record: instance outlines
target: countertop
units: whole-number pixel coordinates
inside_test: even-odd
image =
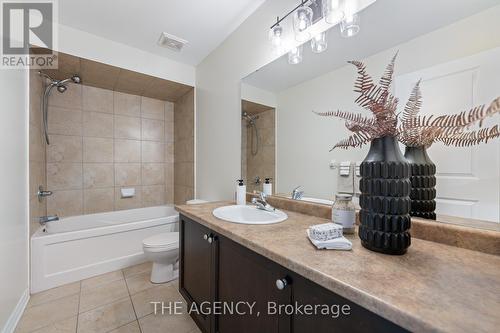
[[[352,251],[317,250],[306,237],[307,226],[327,222],[320,218],[287,211],[288,219],[281,223],[269,225],[245,225],[226,222],[213,217],[212,210],[218,207],[233,204],[229,201],[198,205],[182,205],[176,207],[179,212],[220,234],[289,269],[383,317],[411,331],[474,332],[496,332],[500,326],[500,256],[497,256],[418,239],[412,239],[412,244],[405,256],[393,256],[376,253],[363,248],[357,235],[346,235],[353,243]]]

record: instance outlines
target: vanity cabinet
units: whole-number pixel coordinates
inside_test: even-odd
[[[292,332],[296,333],[367,332],[406,332],[402,328],[293,272],[233,241],[214,232],[193,220],[180,215],[180,291],[186,300],[189,308],[194,301],[197,307],[206,301],[212,304],[236,304],[240,302],[248,302],[254,305],[251,312],[248,306],[240,304],[240,309],[246,314],[240,315],[227,313],[202,315],[195,313],[190,314],[204,333],[254,333],[285,333]],[[301,314],[296,311],[285,311],[292,309],[296,305],[329,306],[330,315],[315,314]],[[334,314],[342,311],[342,306],[348,306],[349,314],[336,316]],[[281,307],[280,313],[273,310]],[[272,314],[268,315],[270,309]]]

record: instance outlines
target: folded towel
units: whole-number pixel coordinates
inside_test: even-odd
[[[314,245],[319,249],[323,249],[344,250],[351,250],[352,248],[352,244],[349,240],[344,237],[335,238],[330,240],[324,241],[319,241],[312,238],[311,238],[310,234],[309,229],[307,229],[307,233],[308,237],[313,244]]]
[[[308,230],[309,230],[310,237],[316,240],[321,241],[325,241],[343,236],[343,228],[341,225],[330,222],[327,223],[310,226]]]

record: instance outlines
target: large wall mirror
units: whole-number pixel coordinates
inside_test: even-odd
[[[359,12],[360,32],[351,38],[343,37],[337,24],[326,30],[326,51],[313,53],[314,42],[306,41],[299,49],[299,58],[293,58],[294,49],[242,79],[242,174],[251,190],[261,190],[265,178],[273,178],[275,195],[289,196],[298,185],[304,192],[303,199],[330,204],[336,193],[353,193],[355,202],[359,192],[357,166],[364,160],[370,144],[358,148],[330,150],[336,143],[352,134],[346,129],[344,121],[333,117],[321,117],[313,112],[343,111],[370,114],[355,103],[357,95],[353,90],[358,73],[356,67],[346,62],[356,59],[365,63],[367,70],[377,82],[393,56],[398,52],[391,91],[399,100],[398,112],[402,112],[417,81],[421,80],[422,105],[420,113],[426,115],[454,114],[483,104],[487,106],[500,95],[500,25],[497,18],[500,13],[499,1],[417,1],[377,0]],[[497,138],[481,144],[464,147],[445,146],[441,141],[433,144],[426,151],[436,166],[436,212],[441,219],[450,221],[479,220],[498,223],[500,214],[500,140]],[[497,114],[485,120],[482,126],[494,126],[500,122]],[[500,225],[484,223],[494,229]],[[401,152],[406,148],[400,143]]]

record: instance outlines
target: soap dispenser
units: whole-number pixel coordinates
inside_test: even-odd
[[[238,182],[236,190],[236,204],[239,205],[246,205],[246,187],[244,184],[243,179],[240,179],[236,181]]]
[[[273,178],[265,178],[265,181],[263,185],[263,193],[266,195],[272,195],[272,186],[271,179]]]

